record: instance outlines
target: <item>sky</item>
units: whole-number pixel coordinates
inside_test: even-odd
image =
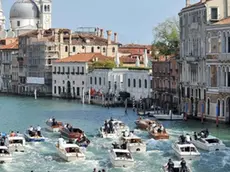
[[[153,40],[153,33],[152,35],[153,28],[166,19],[172,17],[177,17],[179,12],[185,5],[185,0],[113,0],[115,1],[109,0],[53,0],[52,23],[52,28],[67,28],[71,29],[76,30],[77,27],[97,27],[102,28],[105,30],[111,30],[118,33],[118,41],[122,43],[151,44]],[[2,0],[4,15],[6,16],[7,22],[6,28],[10,27],[8,23],[10,9],[13,4],[16,0]],[[191,0],[196,2],[199,0]]]

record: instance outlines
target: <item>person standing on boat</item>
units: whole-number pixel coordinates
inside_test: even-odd
[[[181,172],[186,172],[187,171],[186,162],[183,157],[181,160],[181,164],[180,162],[181,166]]]
[[[34,129],[33,126],[30,126],[30,128],[28,130],[30,136],[33,136],[35,134],[33,133]]]
[[[197,140],[198,139],[197,134],[198,133],[194,132],[194,139]]]
[[[104,132],[108,133],[108,124],[107,120],[105,120],[104,125]]]
[[[169,172],[173,172],[174,170],[174,164],[170,158],[167,164],[168,170]]]
[[[41,127],[38,125],[36,129],[38,136],[41,137]]]
[[[110,119],[109,123],[109,127],[110,133],[113,133],[113,125],[112,121],[114,121]]]
[[[56,125],[56,121],[54,117],[52,119],[52,126],[55,126]]]

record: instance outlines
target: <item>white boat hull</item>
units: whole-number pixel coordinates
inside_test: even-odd
[[[24,146],[21,144],[10,144],[9,147],[8,147],[10,152],[24,152],[25,150]]]
[[[54,133],[59,132],[60,129],[58,128],[54,128],[47,125],[46,129],[51,132],[56,132]]]
[[[57,149],[58,155],[64,160],[68,162],[74,161],[85,160],[85,156],[77,156],[77,153],[66,153],[62,151],[58,148]]]
[[[111,156],[110,155],[110,160],[113,167],[130,167],[134,165],[134,161],[133,161],[129,160],[131,161],[125,160],[116,160]]]
[[[181,152],[176,149],[173,143],[172,147],[175,152],[175,154],[179,159],[184,158],[186,160],[199,160],[200,158],[200,153],[198,152]]]
[[[197,140],[192,140],[191,142],[198,148],[203,150],[210,151],[217,151],[226,149],[226,146],[223,144],[215,144],[217,143],[211,144],[206,144],[201,142]]]
[[[142,143],[143,144],[128,144],[128,150],[133,153],[136,152],[146,152],[146,145]]]
[[[12,156],[10,155],[4,155],[0,154],[0,162],[3,163],[11,163],[12,161]]]
[[[156,119],[161,120],[183,120],[184,118],[184,116],[182,115],[175,115],[161,114],[155,114],[153,115]]]

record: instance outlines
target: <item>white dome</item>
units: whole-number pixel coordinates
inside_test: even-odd
[[[31,0],[17,0],[13,5],[11,8],[10,13],[10,19],[38,19],[39,17],[39,9],[35,3]]]

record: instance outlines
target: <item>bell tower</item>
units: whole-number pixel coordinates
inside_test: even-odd
[[[52,0],[40,0],[40,25],[42,29],[50,29],[52,26]]]
[[[4,31],[5,29],[5,17],[3,13],[2,4],[2,0],[0,0],[0,31]]]

